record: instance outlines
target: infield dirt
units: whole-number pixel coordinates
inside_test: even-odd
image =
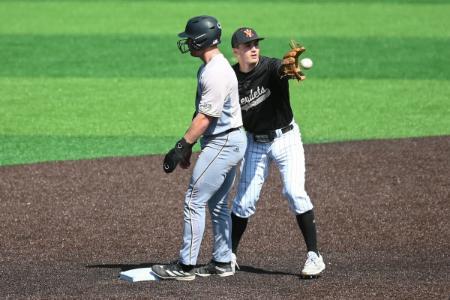
[[[119,271],[176,260],[181,243],[183,198],[191,172],[178,169],[169,176],[162,171],[161,156],[150,156],[59,162],[0,167],[0,298],[110,298],[281,299],[387,299],[448,299],[450,294],[450,228],[449,224],[450,190],[450,137],[442,137],[305,145],[307,165],[307,189],[315,205],[319,243],[327,268],[322,277],[315,280],[301,280],[298,275],[305,259],[305,247],[295,221],[281,192],[282,188],[278,170],[273,168],[263,189],[257,212],[251,219],[238,254],[241,269],[235,276],[224,278],[198,278],[191,282],[165,281],[130,284],[118,279]],[[212,237],[207,214],[208,227],[203,241],[199,263],[207,263],[211,254]]]

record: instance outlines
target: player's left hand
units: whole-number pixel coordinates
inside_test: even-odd
[[[176,143],[174,148],[169,151],[166,155],[164,159],[163,165],[163,169],[166,173],[170,173],[174,171],[176,167],[179,163],[182,168],[188,168],[190,164],[190,156],[191,158],[193,144],[189,143],[183,138]]]
[[[299,81],[305,80],[306,78],[305,74],[301,70],[299,65],[298,58],[306,49],[293,40],[291,40],[290,45],[291,49],[284,55],[280,72],[282,78],[287,76],[290,78],[295,78]]]

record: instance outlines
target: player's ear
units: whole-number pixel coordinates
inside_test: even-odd
[[[232,48],[233,54],[236,58],[237,57],[239,56],[239,50],[236,48]]]

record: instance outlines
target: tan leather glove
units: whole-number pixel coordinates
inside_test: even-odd
[[[305,74],[301,70],[299,63],[299,57],[306,49],[294,40],[291,40],[290,43],[291,50],[290,50],[284,55],[282,65],[280,69],[280,74],[282,78],[288,76],[290,80],[291,78],[295,78],[299,81],[305,80],[306,78]]]

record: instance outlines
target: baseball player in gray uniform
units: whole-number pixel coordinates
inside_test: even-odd
[[[315,223],[312,203],[305,189],[305,164],[304,151],[299,128],[294,119],[290,104],[288,76],[282,76],[283,60],[260,56],[259,41],[263,39],[251,28],[244,27],[235,31],[232,37],[232,44],[233,52],[239,62],[233,66],[238,79],[243,121],[248,137],[248,145],[242,165],[240,180],[232,208],[232,234],[233,266],[235,265],[237,249],[241,238],[246,228],[249,219],[255,212],[261,189],[267,176],[271,162],[275,162],[280,171],[283,183],[283,193],[288,200],[290,209],[295,215],[297,222],[305,240],[308,253],[307,258],[301,273],[305,277],[317,277],[325,268],[324,261],[317,248]]]
[[[220,43],[221,25],[213,16],[200,16],[189,19],[184,32],[178,35],[183,39],[178,42],[178,49],[183,53],[190,52],[192,56],[200,58],[203,62],[197,73],[198,80],[194,119],[184,136],[165,157],[163,165],[164,172],[171,173],[179,163],[182,168],[189,168],[193,144],[201,137],[201,152],[194,167],[184,202],[184,222],[182,247],[177,261],[166,265],[156,265],[151,268],[157,277],[164,279],[193,280],[197,275],[201,276],[218,275],[222,277],[233,275],[231,260],[231,221],[227,198],[235,178],[237,166],[244,156],[247,142],[242,122],[239,99],[237,78],[229,63],[216,46]],[[195,268],[205,227],[205,208],[207,204],[211,216],[214,239],[214,244],[211,262],[204,266]]]

